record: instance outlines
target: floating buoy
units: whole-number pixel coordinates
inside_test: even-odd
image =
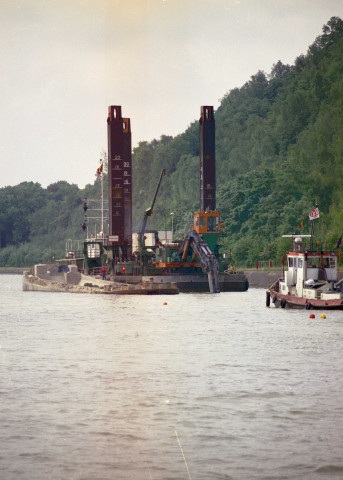
[[[326,317],[325,313],[324,315],[323,313],[320,317],[320,318],[325,319]]]
[[[315,315],[314,314],[310,314],[309,317],[310,318],[315,318]]]
[[[167,302],[163,302],[163,305],[167,305]]]

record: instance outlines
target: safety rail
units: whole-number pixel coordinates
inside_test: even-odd
[[[66,258],[69,259],[74,259],[83,258],[84,255],[82,250],[74,250],[72,251],[68,251],[66,254]]]
[[[80,269],[80,272],[86,275],[92,276],[96,276],[101,274],[101,268],[103,267],[94,267],[92,268]]]

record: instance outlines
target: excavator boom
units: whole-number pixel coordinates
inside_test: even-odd
[[[219,280],[219,268],[218,261],[216,257],[211,250],[207,244],[198,233],[193,229],[187,236],[181,246],[180,245],[179,254],[182,258],[186,257],[188,248],[191,247],[193,251],[199,258],[201,267],[204,273],[207,273],[208,277],[209,287],[210,293],[220,293]]]

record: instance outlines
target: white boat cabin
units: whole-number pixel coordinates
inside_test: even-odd
[[[293,242],[293,251],[287,252],[288,269],[285,273],[285,279],[280,281],[279,285],[280,293],[287,295],[291,295],[311,299],[320,298],[324,299],[328,298],[332,299],[334,294],[339,296],[338,292],[334,292],[333,283],[337,282],[338,269],[337,268],[337,253],[328,251],[322,252],[306,251],[301,236],[296,236]]]

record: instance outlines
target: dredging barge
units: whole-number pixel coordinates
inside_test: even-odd
[[[212,106],[202,106],[199,124],[200,150],[200,210],[194,214],[193,227],[184,240],[173,239],[173,232],[161,232],[146,229],[148,219],[152,214],[158,192],[165,170],[161,173],[151,205],[145,212],[141,228],[137,233],[132,233],[132,171],[130,119],[122,117],[120,106],[109,106],[108,111],[108,214],[109,234],[104,236],[102,224],[100,238],[87,239],[79,248],[74,248],[71,241],[67,249],[67,256],[78,266],[79,270],[88,274],[94,274],[104,266],[111,281],[132,284],[151,282],[157,284],[175,284],[180,291],[218,293],[222,291],[246,291],[249,286],[247,277],[232,266],[232,258],[220,252],[220,238],[223,234],[224,226],[216,209],[215,131],[214,111]],[[87,228],[88,217],[86,213],[83,230]],[[103,180],[102,168],[98,172]]]

